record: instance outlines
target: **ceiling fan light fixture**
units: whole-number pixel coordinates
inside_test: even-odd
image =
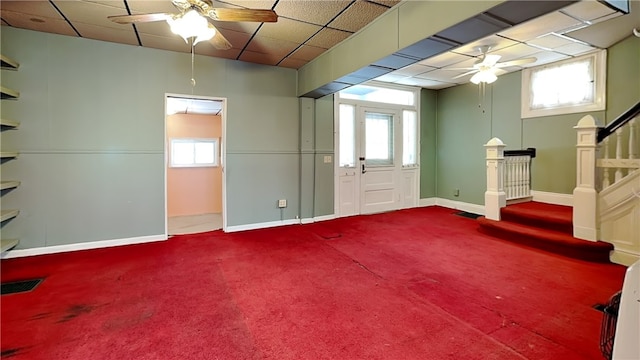
[[[194,45],[199,42],[211,39],[215,34],[215,29],[209,27],[207,20],[196,11],[192,9],[181,15],[166,20],[169,25],[172,32],[182,37],[187,43],[189,38],[195,38]]]
[[[488,70],[481,70],[473,76],[470,80],[473,83],[477,85],[478,84],[483,83],[490,84],[496,81],[497,77],[492,71]]]

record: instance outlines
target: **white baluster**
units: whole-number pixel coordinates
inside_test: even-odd
[[[618,128],[616,131],[616,160],[618,160],[622,159],[622,132],[623,128]],[[623,175],[622,168],[617,167],[615,171],[614,179],[614,183],[618,182],[619,181],[623,178]]]
[[[531,172],[530,174],[531,169],[530,167],[531,163],[531,159],[530,156],[526,156],[528,157],[525,157],[525,192],[526,190],[525,196],[529,197],[531,193],[530,194],[531,187],[530,180]]]
[[[603,174],[602,190],[610,186],[610,177],[609,168],[605,167],[602,168]],[[604,139],[603,144],[604,154],[603,158],[606,160],[609,159],[609,137],[608,137]]]
[[[628,142],[629,150],[629,159],[636,159],[638,155],[636,152],[637,151],[639,146],[636,143],[635,133],[636,131],[635,126],[636,128],[636,117],[629,122],[629,144]]]

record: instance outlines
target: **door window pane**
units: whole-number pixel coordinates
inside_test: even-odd
[[[417,165],[417,114],[415,111],[403,110],[403,166],[412,166]]]
[[[393,116],[388,114],[373,113],[365,112],[365,152],[366,164],[371,165],[389,165],[393,164]]]
[[[339,167],[355,167],[355,107],[352,105],[340,104],[339,111],[340,111],[339,116]]]

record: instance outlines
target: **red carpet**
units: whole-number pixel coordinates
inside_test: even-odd
[[[573,238],[572,211],[571,207],[534,202],[526,202],[507,206],[501,209],[501,221],[492,221],[480,216],[478,220],[482,232],[513,242],[574,258],[598,262],[609,262],[609,254],[614,245],[600,241],[594,242]]]
[[[602,359],[598,349],[599,326],[603,314],[592,308],[621,288],[625,267],[567,258],[495,240],[477,231],[476,221],[455,215],[453,210],[431,207],[367,216],[352,217],[312,224],[226,234],[218,232],[176,237],[164,242],[1,261],[3,282],[40,277],[46,278],[33,292],[1,296],[1,345],[3,358],[22,359]]]

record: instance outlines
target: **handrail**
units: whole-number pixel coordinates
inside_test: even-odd
[[[605,127],[599,129],[597,135],[597,142],[599,143],[612,134],[619,128],[623,126],[632,119],[636,117],[640,112],[640,101],[634,105],[615,119],[610,124]]]
[[[527,155],[531,157],[531,158],[535,158],[536,156],[536,149],[534,148],[526,148],[528,149],[518,150],[505,150],[504,152],[504,156],[525,156]]]

